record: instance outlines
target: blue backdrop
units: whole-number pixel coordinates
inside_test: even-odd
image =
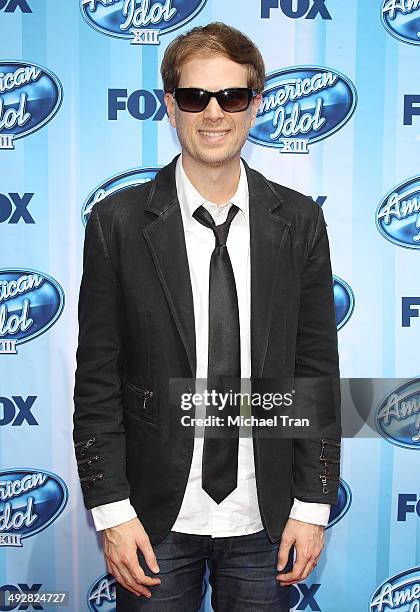
[[[125,186],[149,179],[180,150],[164,109],[159,69],[164,49],[175,36],[193,26],[218,19],[239,28],[257,42],[266,62],[267,78],[264,99],[243,154],[249,163],[269,178],[310,195],[323,209],[330,239],[342,377],[404,378],[378,397],[375,418],[378,436],[343,439],[342,474],[338,505],[332,509],[324,553],[308,579],[294,586],[294,609],[351,612],[420,612],[420,384],[418,363],[420,294],[418,271],[420,240],[420,2],[408,0],[187,0],[0,0],[0,487],[0,610],[20,609],[18,603],[5,606],[5,593],[18,595],[28,590],[69,592],[69,610],[115,610],[113,579],[107,575],[99,537],[82,501],[71,439],[77,322],[77,304],[85,225],[92,203]],[[202,608],[210,610],[208,588]],[[44,603],[39,609],[56,609]]]

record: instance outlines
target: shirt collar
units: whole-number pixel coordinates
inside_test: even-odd
[[[175,175],[178,198],[180,203],[182,217],[185,231],[188,229],[193,219],[192,215],[199,206],[205,204],[209,205],[212,214],[219,212],[215,204],[205,199],[193,185],[186,174],[182,164],[182,155],[180,155],[177,161]],[[241,159],[240,161],[240,176],[238,186],[234,195],[230,198],[229,203],[235,204],[239,208],[248,223],[249,205],[248,185],[245,167]]]

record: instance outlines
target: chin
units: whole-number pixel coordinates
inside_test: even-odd
[[[241,151],[221,150],[220,151],[214,150],[201,150],[197,152],[197,159],[204,163],[210,164],[215,166],[222,165],[230,160],[237,155]]]

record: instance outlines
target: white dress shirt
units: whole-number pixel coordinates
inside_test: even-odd
[[[176,164],[176,187],[181,210],[192,287],[195,324],[197,365],[196,379],[205,379],[207,375],[208,347],[208,303],[210,258],[215,245],[214,233],[193,218],[193,212],[202,204],[211,214],[217,225],[224,222],[232,202],[240,209],[232,221],[227,240],[227,246],[234,274],[238,299],[240,330],[241,364],[241,379],[249,379],[251,373],[250,280],[249,199],[246,172],[241,160],[240,177],[237,190],[229,202],[223,205],[218,205],[204,199],[191,183],[182,167],[182,155]],[[210,535],[214,537],[235,536],[254,533],[263,529],[257,496],[252,437],[242,435],[240,430],[238,457],[238,474],[237,487],[218,505],[204,490],[201,485],[203,437],[195,437],[192,462],[186,489],[179,514],[171,530],[193,534]],[[123,500],[101,505],[91,509],[96,529],[100,530],[126,522],[137,516],[128,498]],[[330,504],[304,502],[295,498],[289,517],[316,524],[327,525],[330,512]]]

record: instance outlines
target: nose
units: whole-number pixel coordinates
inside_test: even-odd
[[[212,97],[203,112],[204,113],[204,117],[214,121],[224,117],[224,111],[222,110],[215,97]]]

